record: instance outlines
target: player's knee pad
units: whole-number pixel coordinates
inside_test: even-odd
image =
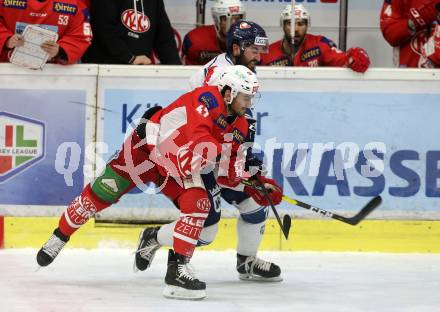
[[[249,198],[236,205],[239,210],[241,218],[244,222],[252,224],[257,224],[265,222],[267,218],[269,211],[269,207],[263,207],[256,203],[254,199]]]
[[[218,231],[218,223],[208,226],[203,228],[201,232],[200,236],[198,240],[197,246],[205,246],[213,242]]]
[[[87,185],[80,195],[74,199],[70,205],[67,208],[64,214],[67,224],[74,229],[79,227],[84,224],[92,217],[98,212],[105,208],[107,208],[110,204],[102,201],[94,194],[90,186],[91,185]]]
[[[112,169],[110,165],[106,165],[105,169],[91,184],[91,188],[96,196],[101,200],[108,203],[112,204],[117,202],[121,196],[127,192],[131,187],[131,182],[119,175]]]

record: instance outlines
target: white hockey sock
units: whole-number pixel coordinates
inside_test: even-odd
[[[175,226],[177,222],[177,220],[173,222],[168,224],[162,225],[159,230],[157,236],[157,240],[161,246],[172,247],[173,245],[173,234]]]
[[[173,222],[168,224],[163,225],[159,230],[157,236],[157,240],[161,246],[169,247],[173,247],[173,234],[175,226],[178,221]],[[214,224],[202,229],[199,239],[202,245],[207,245],[213,241],[218,230],[218,224]]]
[[[241,255],[248,256],[256,256],[258,248],[260,244],[263,234],[263,229],[265,222],[260,223],[256,224],[246,223],[239,215],[237,223],[237,232],[238,240],[237,253]]]

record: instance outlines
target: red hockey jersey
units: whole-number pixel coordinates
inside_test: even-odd
[[[285,52],[282,48],[282,39],[270,45],[268,54],[262,54],[262,59],[261,61],[262,65],[277,66],[304,66],[308,67],[327,66],[338,66],[342,67],[347,65],[347,58],[346,53],[338,49],[332,41],[323,36],[317,35],[306,34],[303,43],[297,52],[294,57],[285,53]]]
[[[89,15],[88,10],[85,6],[83,0],[47,0],[43,2],[35,0],[0,0],[0,47],[1,51],[0,62],[8,62],[8,50],[5,45],[8,39],[15,33],[20,34],[28,24],[37,25],[41,27],[58,33],[59,38],[57,42],[62,49],[66,52],[68,64],[77,63],[90,44],[92,36],[89,20]]]
[[[205,167],[215,162],[217,157],[222,151],[222,143],[230,143],[232,159],[246,138],[249,124],[244,116],[237,117],[230,124],[228,120],[226,106],[217,86],[204,86],[196,89],[183,95],[168,106],[152,116],[145,126],[146,142],[153,162],[159,165],[160,174],[175,176],[189,176],[199,172]]]
[[[184,57],[184,63],[187,65],[203,65],[205,64],[216,56],[224,52],[221,48],[218,41],[216,30],[214,25],[208,25],[206,26],[201,26],[194,29],[185,35],[183,43],[182,50]]]
[[[402,0],[398,1],[386,0],[383,4],[380,17],[380,25],[382,33],[387,42],[392,46],[395,47],[394,62],[396,66],[405,67],[421,67],[425,61],[422,54],[422,47],[427,41],[430,31],[429,27],[414,34],[412,34],[408,28],[409,12],[409,8],[419,6],[424,0]]]

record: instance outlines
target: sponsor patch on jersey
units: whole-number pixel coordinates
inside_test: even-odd
[[[320,48],[318,47],[314,47],[312,48],[307,50],[303,52],[300,59],[301,59],[301,62],[305,62],[314,58],[316,58],[320,56],[321,54]]]
[[[57,13],[62,14],[75,15],[77,11],[77,6],[69,3],[58,2],[54,2],[53,7],[53,11]]]
[[[235,141],[240,144],[244,142],[245,141],[245,137],[243,133],[239,130],[235,128],[234,128],[232,132],[233,137],[234,141]]]
[[[227,120],[225,116],[221,114],[216,120],[216,124],[222,129],[225,129],[227,126],[228,125]]]
[[[292,63],[289,57],[285,56],[284,58],[284,56],[280,58],[275,60],[268,63],[268,65],[273,66],[291,66],[292,64]]]
[[[22,9],[26,9],[27,7],[27,0],[4,0],[3,3],[3,7],[8,8]]]
[[[123,12],[121,16],[121,21],[125,27],[132,31],[136,33],[142,33],[147,32],[150,28],[151,24],[150,19],[146,15],[139,11],[136,11],[132,9],[128,9]]]
[[[199,96],[199,102],[204,104],[207,108],[209,110],[211,110],[218,107],[219,104],[218,103],[215,97],[212,93],[208,92],[205,92]]]

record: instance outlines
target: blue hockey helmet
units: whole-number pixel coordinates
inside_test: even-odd
[[[231,25],[231,26],[228,32],[226,40],[226,47],[228,52],[232,52],[232,46],[234,43],[239,45],[242,50],[251,45],[261,47],[263,52],[267,54],[269,42],[265,30],[261,26],[254,22],[245,20],[241,20]]]

